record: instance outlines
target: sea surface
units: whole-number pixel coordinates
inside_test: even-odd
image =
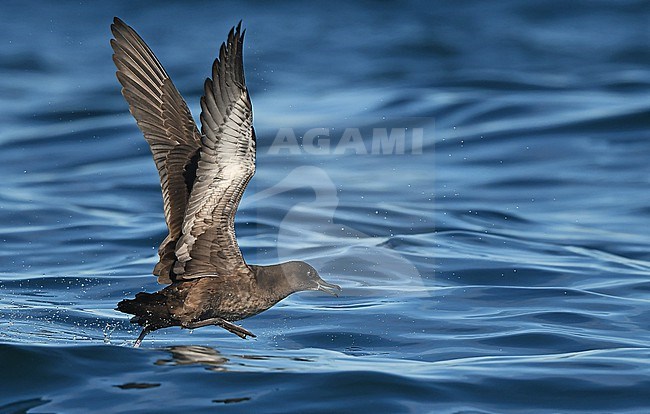
[[[0,413],[192,413],[233,412],[314,413],[650,413],[650,4],[646,1],[434,1],[380,2],[36,1],[7,1],[0,8]],[[244,196],[236,221],[239,244],[248,263],[269,264],[292,259],[309,261],[325,279],[344,287],[340,298],[309,291],[293,295],[268,311],[239,323],[258,336],[245,341],[215,326],[189,331],[174,328],[151,333],[138,350],[131,347],[140,330],[114,309],[117,302],[138,292],[161,289],[151,274],[159,244],[166,235],[158,177],[148,148],[120,93],[109,45],[112,16],[119,16],[144,36],[199,119],[202,84],[230,28],[242,20],[247,31],[244,60],[258,140],[257,171]]]

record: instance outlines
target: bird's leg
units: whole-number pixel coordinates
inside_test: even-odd
[[[142,341],[147,334],[151,332],[151,330],[147,327],[145,326],[136,340],[134,344],[134,348],[138,348],[141,344]]]
[[[257,336],[252,333],[241,326],[236,325],[221,318],[212,318],[194,322],[189,322],[182,325],[183,328],[189,329],[193,329],[206,326],[213,325],[219,326],[238,336],[243,339],[246,339],[246,336],[255,337]]]

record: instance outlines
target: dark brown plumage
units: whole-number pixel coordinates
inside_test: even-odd
[[[315,269],[306,263],[296,261],[270,266],[254,266],[246,263],[237,244],[234,228],[235,213],[247,184],[255,172],[255,135],[252,123],[252,107],[245,81],[242,58],[244,34],[240,24],[231,30],[212,68],[212,78],[206,79],[201,104],[201,132],[197,127],[185,102],[154,54],[135,31],[116,17],[111,28],[114,37],[111,41],[118,78],[131,112],[149,145],[160,176],[165,216],[169,233],[159,247],[159,261],[153,271],[160,283],[170,285],[156,293],[140,292],[134,299],[120,301],[117,310],[134,315],[131,321],[142,326],[143,330],[135,345],[139,345],[147,332],[171,326],[194,328],[216,324],[243,338],[254,334],[231,323],[262,312],[292,293],[305,290],[319,290],[335,295],[341,288],[323,281]]]

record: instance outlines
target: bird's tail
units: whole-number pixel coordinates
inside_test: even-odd
[[[159,327],[170,326],[170,323],[173,319],[170,314],[166,302],[166,297],[159,292],[153,293],[141,292],[136,295],[134,299],[126,299],[118,302],[116,310],[129,314],[134,315],[131,319],[131,323],[137,324],[141,326],[150,328],[152,330],[158,329]]]

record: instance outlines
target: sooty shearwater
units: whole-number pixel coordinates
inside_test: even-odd
[[[135,316],[130,321],[144,327],[134,346],[138,346],[150,331],[173,326],[191,329],[215,324],[243,338],[256,336],[249,331],[232,323],[265,311],[292,293],[307,290],[318,290],[337,296],[340,286],[325,282],[314,268],[305,262],[294,261],[268,266],[249,265],[245,261],[237,243],[234,228],[235,214],[245,188],[255,171],[256,140],[252,122],[252,107],[244,76],[242,52],[245,30],[241,32],[241,23],[231,30],[212,66],[212,78],[205,79],[201,107],[201,127],[199,131],[185,102],[158,60],[139,35],[117,17],[111,26],[113,57],[123,94],[137,123],[150,147],[160,177],[166,223],[169,233],[159,246],[159,260],[153,271],[160,283],[169,285],[156,293],[140,292],[132,299],[119,302],[116,309]]]

